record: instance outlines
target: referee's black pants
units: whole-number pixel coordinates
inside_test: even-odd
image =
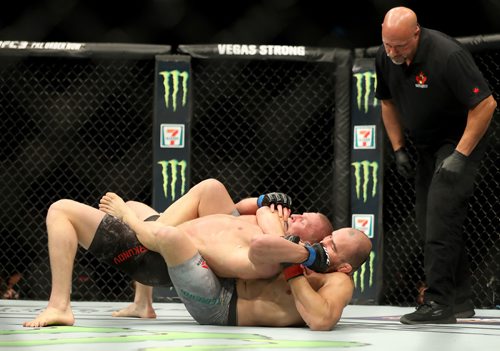
[[[465,245],[463,226],[466,217],[468,205],[468,199],[472,196],[474,185],[474,179],[486,148],[486,138],[485,136],[468,157],[464,173],[456,177],[445,171],[434,173],[442,161],[454,151],[456,145],[452,143],[445,143],[438,147],[417,147],[419,159],[417,164],[416,185],[416,216],[418,228],[424,242],[424,270],[428,287],[425,293],[424,301],[431,301],[450,306],[461,303],[472,297],[470,265]]]

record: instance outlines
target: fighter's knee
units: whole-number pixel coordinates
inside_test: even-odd
[[[155,228],[154,235],[157,246],[161,248],[162,247],[169,247],[176,244],[174,243],[179,240],[181,234],[180,233],[178,229],[174,227],[166,226],[168,227],[164,227],[156,229]]]
[[[199,183],[206,189],[208,189],[218,191],[225,189],[225,186],[218,180],[214,178],[210,178],[206,179]]]
[[[62,216],[65,216],[67,212],[67,209],[71,206],[72,200],[65,199],[61,199],[51,204],[47,212],[46,219],[46,223],[49,224]]]
[[[72,200],[65,199],[61,199],[51,204],[48,210],[48,216],[56,213],[61,212],[68,208]]]

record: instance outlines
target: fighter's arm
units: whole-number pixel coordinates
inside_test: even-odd
[[[319,290],[315,291],[308,280],[302,275],[293,278],[288,281],[294,298],[296,307],[299,313],[307,325],[313,330],[332,330],[337,324],[341,317],[344,308],[351,300],[354,288],[354,285],[351,278],[346,274],[338,272],[325,274],[317,279],[322,280],[322,285]],[[309,274],[316,275],[321,274],[309,271]]]
[[[258,197],[253,197],[244,199],[235,204],[235,206],[239,213],[243,215],[252,215],[256,214],[257,210],[263,206],[267,206],[271,209],[271,213],[277,211],[282,220],[286,222],[291,214],[291,204],[292,200],[287,194],[274,192],[272,193],[264,194]]]
[[[306,261],[309,256],[309,251],[301,244],[297,244],[287,240],[279,236],[271,235],[257,235],[252,238],[248,255],[250,261],[257,265],[272,264],[285,262],[298,263]]]
[[[251,215],[256,214],[257,209],[258,211],[257,197],[252,197],[250,198],[246,198],[241,200],[237,203],[235,204],[236,208],[240,214],[245,215]]]
[[[268,234],[280,237],[285,235],[285,230],[284,223],[279,216],[277,212],[273,212],[270,207],[265,206],[258,209],[256,213],[256,217],[257,223],[262,230],[264,234]]]

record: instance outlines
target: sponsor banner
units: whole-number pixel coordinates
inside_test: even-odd
[[[173,159],[169,160],[163,160],[156,162],[161,168],[162,179],[161,188],[164,198],[173,202],[181,196],[186,192],[187,182],[187,178],[186,174],[187,170],[187,160],[182,160]]]
[[[357,302],[378,302],[382,281],[382,221],[381,217],[382,211],[382,172],[383,168],[382,159],[382,133],[376,133],[381,128],[381,118],[380,105],[375,96],[375,91],[377,83],[373,59],[356,59],[353,66],[352,81],[351,116],[351,124],[353,137],[351,155],[351,206],[352,226],[364,232],[372,241],[372,251],[367,261],[355,272],[354,277],[356,287],[353,299]]]
[[[185,140],[184,138],[185,134],[185,124],[160,124],[160,148],[183,148]]]
[[[366,67],[354,66],[353,70],[359,69],[359,71],[353,73],[354,81],[355,93],[354,91],[356,104],[355,105],[356,109],[364,114],[368,114],[371,108],[378,108],[378,101],[375,97],[376,79],[376,73],[371,69],[366,69]]]
[[[352,217],[352,227],[362,231],[370,238],[374,238],[374,215],[372,214],[353,214]]]
[[[257,45],[235,44],[217,44],[217,50],[219,55],[236,56],[295,56],[302,57],[306,55],[306,47],[304,46],[271,45]]]
[[[190,131],[188,127],[192,112],[191,101],[191,78],[190,56],[157,55],[156,60],[154,115],[153,126],[153,206],[157,211],[161,212],[188,190],[190,177],[189,167],[190,153]]]
[[[366,262],[353,274],[353,278],[355,286],[355,290],[354,297],[356,300],[371,301],[376,301],[378,297],[374,294],[375,288],[375,260],[378,254],[377,252],[372,250]]]
[[[353,149],[376,149],[376,125],[364,125],[362,126],[354,126],[354,140]]]
[[[354,191],[356,200],[365,203],[370,199],[377,199],[377,191],[379,187],[378,181],[379,175],[379,162],[377,161],[362,160],[362,161],[351,162],[351,166],[353,167],[354,183]]]
[[[55,50],[63,50],[78,51],[86,47],[84,43],[60,42],[40,42],[18,41],[0,41],[0,48],[15,49],[20,49],[18,50],[27,49],[32,49]]]

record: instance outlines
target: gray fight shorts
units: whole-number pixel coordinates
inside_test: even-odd
[[[237,324],[236,308],[237,296],[235,283],[235,279],[218,278],[208,266],[199,253],[184,263],[168,268],[170,277],[179,297],[192,317],[200,324],[211,325],[233,326]]]

